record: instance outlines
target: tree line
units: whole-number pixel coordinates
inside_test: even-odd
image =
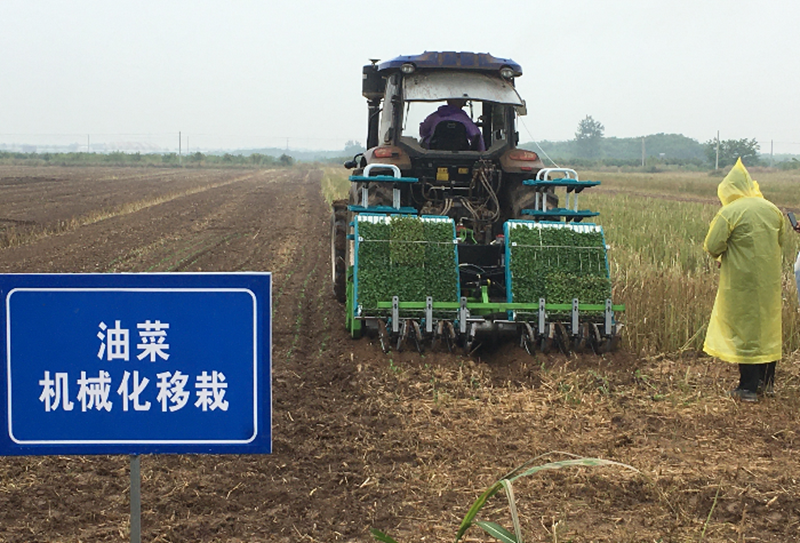
[[[645,166],[655,167],[659,165],[686,166],[698,168],[724,168],[734,164],[739,156],[747,166],[764,165],[765,161],[760,152],[760,147],[756,139],[707,140],[704,144],[680,134],[668,134],[660,133],[642,137],[628,138],[605,137],[603,123],[588,115],[578,123],[574,139],[565,141],[542,141],[537,145],[555,161],[583,167],[593,165],[622,166],[642,166],[643,156]],[[800,164],[797,160],[779,163],[778,167],[797,168]],[[528,143],[520,147],[537,151],[536,144]]]
[[[31,153],[0,151],[0,164],[16,164],[70,166],[94,166],[98,165],[117,166],[204,167],[240,167],[244,168],[263,167],[287,167],[295,164],[295,159],[286,153],[277,157],[260,153],[242,154],[208,154],[197,152],[186,155],[179,155],[175,153],[126,153],[118,151],[109,153],[68,152],[64,153]]]
[[[276,148],[243,149],[230,152],[194,152],[180,155],[176,153],[129,153],[117,151],[107,153],[85,152],[21,152],[0,150],[0,164],[52,165],[57,166],[88,166],[101,165],[112,166],[209,167],[232,168],[287,167],[299,162],[315,162],[339,164],[365,150],[359,141],[348,140],[341,151],[313,151],[295,150],[283,152]]]

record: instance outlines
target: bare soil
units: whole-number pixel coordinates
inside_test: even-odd
[[[624,352],[606,356],[530,356],[513,344],[482,350],[471,357],[448,353],[384,353],[368,338],[353,342],[344,330],[342,308],[332,297],[329,275],[329,208],[320,194],[321,172],[311,169],[248,171],[230,170],[19,168],[0,167],[0,227],[5,236],[0,251],[0,272],[273,271],[274,277],[273,384],[274,454],[262,456],[159,455],[142,457],[143,541],[370,541],[369,527],[380,528],[401,542],[453,540],[461,518],[483,490],[511,469],[541,455],[536,464],[569,457],[563,453],[614,460],[637,468],[601,467],[545,471],[518,481],[514,488],[526,541],[800,541],[800,424],[800,377],[794,355],[779,363],[777,395],[754,404],[736,403],[724,393],[735,385],[736,367],[694,355],[646,357]],[[0,542],[121,541],[128,540],[128,458],[118,456],[0,457]],[[492,498],[480,517],[512,528],[504,496]],[[477,526],[466,532],[466,541],[491,541]]]

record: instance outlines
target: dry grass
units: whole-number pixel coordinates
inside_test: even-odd
[[[742,532],[748,541],[796,541],[800,522],[796,414],[800,408],[800,373],[793,363],[780,364],[778,396],[755,405],[738,404],[726,397],[736,378],[735,366],[702,358],[551,357],[531,359],[510,350],[494,354],[489,364],[454,357],[440,358],[436,365],[410,355],[385,360],[379,393],[372,396],[376,409],[398,413],[404,423],[386,437],[397,445],[381,453],[392,465],[391,478],[403,482],[404,500],[396,515],[403,520],[396,526],[377,526],[400,541],[449,540],[477,495],[510,469],[546,451],[560,451],[606,458],[634,466],[640,474],[604,468],[542,473],[514,484],[525,541],[736,541]],[[503,498],[489,503],[481,516],[511,529],[511,519]],[[440,511],[435,504],[455,497],[462,507]],[[483,533],[472,527],[465,540],[477,542]],[[411,458],[397,456],[399,451],[411,451]]]
[[[323,170],[323,177],[321,183],[322,194],[326,202],[330,203],[338,199],[346,198],[350,188],[349,173],[341,167],[328,167]]]
[[[628,335],[622,352],[610,357],[529,357],[514,346],[487,356],[488,363],[459,357],[398,354],[364,363],[382,365],[380,377],[370,382],[370,410],[398,414],[401,424],[388,428],[383,443],[392,443],[389,449],[367,447],[363,454],[390,464],[386,471],[374,465],[371,482],[403,495],[388,513],[396,525],[374,525],[402,542],[452,539],[463,516],[480,493],[511,468],[549,450],[621,461],[641,470],[641,475],[601,469],[544,473],[514,486],[526,541],[707,541],[800,541],[799,439],[800,385],[797,297],[791,268],[799,246],[796,236],[787,234],[784,245],[784,360],[778,364],[778,395],[754,405],[736,403],[726,395],[739,379],[736,366],[698,356],[716,290],[718,269],[701,248],[709,223],[718,209],[715,190],[721,178],[702,174],[582,174],[582,179],[602,179],[603,188],[581,195],[581,206],[598,210],[606,233],[616,301],[625,303]],[[800,205],[800,172],[778,173],[752,171],[766,196],[784,209]],[[486,518],[511,529],[506,503],[501,499],[486,508]],[[464,540],[480,541],[484,534],[472,527]],[[437,504],[455,502],[461,507],[439,508]]]
[[[581,205],[601,212],[597,222],[603,226],[610,249],[609,260],[615,299],[627,306],[624,321],[628,327],[624,347],[634,352],[652,355],[659,353],[702,349],[705,330],[717,290],[718,270],[714,261],[703,251],[702,246],[709,224],[720,206],[716,196],[716,188],[722,178],[694,172],[684,173],[643,174],[587,173],[584,178],[602,180],[602,187],[581,197]],[[800,244],[800,238],[790,231],[787,221],[787,233],[783,240],[784,309],[784,352],[791,352],[800,348],[798,308],[793,266]],[[800,203],[800,172],[761,172],[753,171],[753,176],[759,180],[765,195],[781,208],[791,209]]]
[[[722,177],[699,172],[632,173],[631,172],[581,172],[581,178],[602,180],[602,187],[580,194],[580,207],[600,211],[597,223],[603,226],[609,248],[609,262],[615,301],[627,305],[622,321],[627,325],[623,348],[632,352],[650,355],[702,349],[706,327],[717,289],[718,271],[715,263],[703,250],[702,246],[709,224],[719,208],[716,189]],[[784,352],[800,349],[800,320],[793,270],[794,261],[800,247],[800,237],[790,233],[784,237]],[[800,206],[800,171],[781,172],[754,169],[750,172],[759,182],[766,197],[786,211]],[[346,196],[348,188],[346,173],[337,169],[327,169],[323,182],[323,193],[328,201]]]
[[[671,172],[649,173],[617,172],[604,171],[600,172],[586,171],[580,172],[580,179],[602,180],[604,189],[623,191],[629,194],[643,194],[667,196],[671,198],[678,197],[689,200],[703,200],[718,206],[716,188],[726,172],[722,171],[718,174],[703,172]],[[800,170],[781,171],[761,168],[750,168],[751,177],[758,181],[765,197],[780,207],[790,209],[797,209],[800,205]]]

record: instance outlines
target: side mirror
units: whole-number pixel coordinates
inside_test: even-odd
[[[353,159],[348,161],[343,164],[346,169],[353,169],[359,166],[359,162],[363,163],[365,162],[365,160],[362,153],[357,153],[353,158]],[[359,157],[361,160],[359,161]]]

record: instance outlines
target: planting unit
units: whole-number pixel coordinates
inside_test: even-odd
[[[572,170],[546,170],[547,187],[562,187],[576,194],[573,208],[529,209],[533,220],[511,219],[504,223],[504,234],[485,247],[472,242],[472,232],[449,217],[418,215],[395,206],[369,206],[368,197],[370,184],[382,184],[396,190],[399,183],[413,183],[417,180],[395,176],[351,176],[351,182],[361,184],[362,203],[346,208],[350,216],[345,244],[347,257],[346,326],[354,338],[366,332],[377,335],[384,350],[403,349],[408,342],[420,351],[428,344],[441,345],[451,350],[458,344],[471,351],[477,342],[492,338],[513,338],[531,353],[537,350],[593,350],[601,353],[614,348],[621,329],[614,316],[625,307],[611,303],[611,285],[603,229],[599,225],[579,222],[586,216],[597,216],[594,212],[577,209],[577,191],[600,183],[579,181]],[[532,179],[531,190],[544,186]],[[550,179],[555,174],[566,175],[559,179]]]

